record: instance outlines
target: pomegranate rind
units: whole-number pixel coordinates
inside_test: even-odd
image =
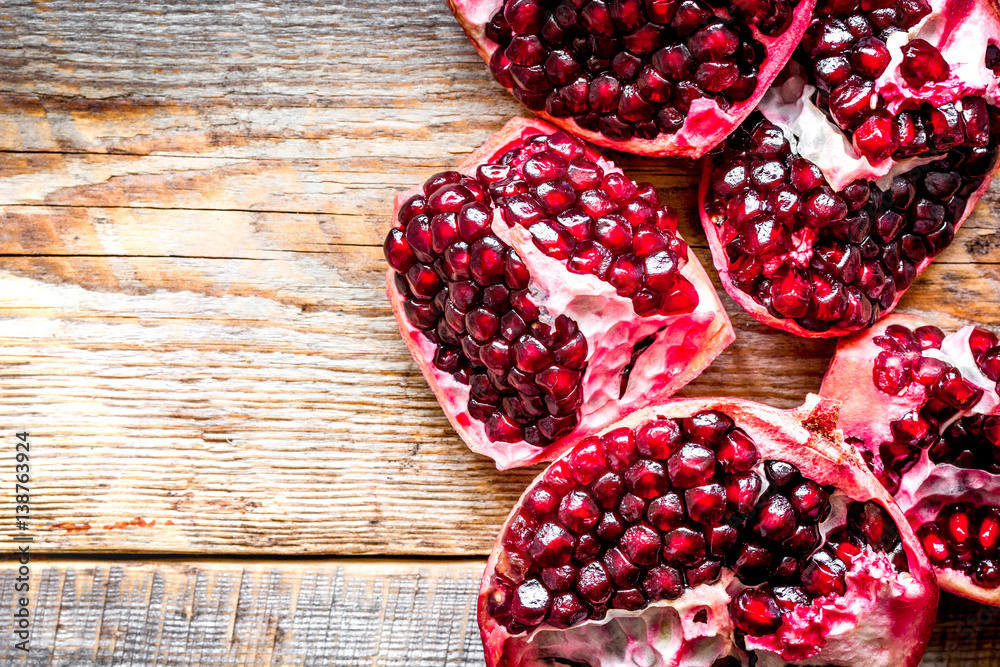
[[[571,118],[556,118],[541,110],[533,112],[538,116],[594,144],[639,155],[662,157],[670,156],[699,158],[723,141],[750,113],[789,59],[809,25],[816,0],[803,0],[795,7],[789,28],[779,37],[768,37],[760,33],[755,26],[750,26],[753,37],[762,44],[767,55],[758,75],[758,85],[753,95],[745,101],[734,104],[725,112],[713,101],[703,98],[693,102],[682,127],[674,134],[662,134],[652,140],[633,138],[624,141],[609,139],[600,133],[582,128]],[[479,55],[488,63],[499,45],[486,36],[485,27],[499,8],[504,4],[504,0],[448,0],[448,5]]]
[[[730,276],[729,265],[723,245],[719,237],[719,230],[706,211],[706,204],[714,166],[710,161],[706,161],[699,187],[699,213],[702,225],[706,234],[714,265],[719,274],[721,284],[727,293],[752,317],[763,324],[805,338],[830,338],[848,336],[859,331],[853,328],[832,327],[823,331],[812,331],[804,328],[793,319],[775,317],[761,304],[755,301],[752,296],[737,287]],[[993,177],[1000,165],[998,160],[998,165],[985,177],[982,185],[969,197],[962,217],[954,223],[956,234],[989,187]],[[880,317],[880,323],[894,310],[903,296],[909,288],[898,292],[891,306],[885,309]],[[934,258],[929,255],[917,265],[915,280],[930,265]]]
[[[732,325],[706,272],[690,249],[680,274],[695,286],[700,300],[694,311],[687,314],[636,316],[630,300],[618,296],[613,287],[594,276],[568,273],[564,265],[538,251],[526,230],[518,226],[509,229],[496,212],[492,231],[504,242],[514,247],[532,275],[533,284],[539,275],[553,276],[543,286],[549,300],[559,304],[548,310],[553,317],[566,313],[575,319],[587,336],[599,338],[604,344],[588,352],[588,370],[583,377],[584,403],[580,410],[580,423],[572,432],[543,448],[526,443],[492,442],[486,435],[484,424],[471,418],[466,410],[470,389],[433,365],[435,346],[406,318],[403,308],[404,298],[395,286],[393,269],[388,269],[385,289],[403,340],[456,431],[471,450],[492,458],[500,471],[556,458],[579,439],[644,406],[669,397],[700,374],[735,338]],[[559,131],[544,121],[515,117],[455,169],[471,176],[480,164],[486,163],[526,138]],[[655,333],[655,342],[644,351],[632,369],[627,392],[619,397],[621,370],[627,363],[634,343]],[[393,221],[402,203],[422,191],[419,186],[396,196]],[[611,162],[595,155],[605,173],[623,172]],[[588,312],[598,303],[601,312]],[[575,293],[570,285],[581,285]]]
[[[746,637],[747,647],[758,650],[761,665],[780,665],[806,658],[812,663],[848,659],[853,664],[892,667],[914,667],[919,663],[929,640],[938,605],[938,587],[933,571],[903,513],[864,463],[857,450],[844,442],[842,432],[836,427],[839,403],[810,394],[802,406],[787,411],[740,399],[723,398],[673,399],[635,412],[605,430],[636,427],[654,419],[686,417],[708,409],[722,411],[752,438],[762,459],[777,459],[796,464],[803,476],[822,485],[832,485],[854,502],[873,500],[888,511],[899,530],[910,571],[889,585],[872,632],[866,632],[870,618],[859,619],[848,604],[821,598],[782,625],[777,634],[762,638]],[[544,471],[530,484],[503,525],[484,572],[477,607],[478,620],[488,667],[541,667],[542,663],[524,659],[523,643],[531,641],[533,634],[512,635],[488,613],[489,588],[503,550],[503,536],[531,491],[544,480]],[[718,594],[723,591],[720,607],[728,605],[734,577],[725,567],[719,584],[691,589],[675,601],[654,603],[638,614],[653,608],[673,607],[683,612],[703,609],[709,604],[719,603]],[[826,651],[802,653],[802,647],[786,640],[795,637],[796,626],[838,626],[853,624],[854,634],[841,627],[827,635]],[[730,638],[733,628],[711,615],[708,628],[681,615],[685,642],[716,635]],[[729,654],[729,649],[710,656],[703,666],[683,647],[685,662],[680,654],[662,664],[708,667],[715,658]],[[872,581],[869,561],[853,566],[848,580]],[[631,613],[609,609],[608,618],[626,616]],[[701,595],[700,604],[691,604],[691,598]],[[591,646],[595,655],[600,653],[601,646]],[[863,643],[855,646],[851,640],[856,637]],[[543,626],[533,632],[553,631]],[[607,620],[581,624],[601,625]],[[568,459],[572,451],[565,453],[559,460]],[[838,644],[835,636],[845,635]],[[824,613],[832,617],[823,622]]]
[[[910,385],[898,396],[879,391],[872,380],[874,360],[882,349],[873,342],[875,337],[883,335],[888,326],[899,325],[912,330],[930,323],[917,315],[895,314],[877,323],[875,327],[840,341],[833,359],[824,377],[820,391],[823,397],[838,401],[842,404],[838,425],[846,435],[860,439],[876,457],[877,465],[881,465],[878,453],[880,443],[892,440],[890,424],[923,403],[926,391],[918,385]],[[1000,505],[1000,476],[980,470],[962,468],[946,463],[933,464],[924,450],[919,462],[905,474],[895,499],[911,525],[916,527],[933,520],[944,506],[965,501],[972,501],[978,504]],[[943,590],[986,604],[1000,606],[1000,588],[988,589],[978,586],[967,573],[953,568],[935,567],[939,583]],[[1000,415],[1000,409],[994,406],[988,412]]]

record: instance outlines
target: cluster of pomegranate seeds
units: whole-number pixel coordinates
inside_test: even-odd
[[[638,314],[691,312],[699,303],[696,288],[679,273],[687,258],[687,246],[676,234],[676,215],[669,207],[661,206],[653,186],[637,185],[619,173],[604,174],[596,156],[582,141],[563,132],[529,138],[494,162],[480,166],[475,177],[447,171],[428,178],[422,192],[400,206],[397,223],[385,239],[384,253],[395,274],[395,286],[404,298],[404,316],[437,347],[432,363],[469,388],[468,414],[485,424],[486,435],[495,442],[527,442],[541,447],[571,432],[577,426],[589,344],[572,319],[564,315],[548,316],[529,294],[530,273],[517,252],[493,233],[494,213],[499,208],[506,224],[527,227],[536,246],[549,256],[564,262],[568,272],[595,275],[631,300]]]
[[[917,535],[933,566],[956,569],[966,572],[976,584],[984,588],[994,589],[1000,586],[1000,508],[984,506],[975,507],[967,503],[958,503],[942,508],[935,522],[926,523],[917,530]]]
[[[971,96],[935,108],[928,104],[891,113],[885,109],[885,102],[876,90],[876,81],[890,64],[890,54],[885,42],[893,32],[909,30],[932,11],[928,0],[826,0],[818,4],[813,21],[803,38],[801,48],[811,66],[818,91],[815,102],[842,129],[852,135],[855,147],[873,163],[889,157],[902,158],[916,155],[941,154],[958,146],[992,146],[986,100]],[[903,46],[899,72],[905,82],[914,90],[950,78],[950,66],[935,46],[922,39],[913,39]]]
[[[923,387],[926,399],[920,406],[890,424],[893,440],[881,443],[879,450],[882,466],[881,481],[893,494],[898,490],[901,476],[917,463],[923,450],[927,450],[931,461],[1000,473],[1000,415],[966,414],[983,397],[983,389],[964,377],[959,369],[935,357],[922,355],[926,349],[940,349],[945,334],[935,326],[925,326],[912,330],[896,323],[887,327],[884,335],[875,338],[874,342],[882,348],[873,365],[873,381],[876,387],[888,394],[899,395],[911,388]],[[980,347],[973,351],[980,370],[993,381],[1000,379],[1000,351],[995,334],[976,328],[970,342]]]
[[[663,133],[672,134],[681,128],[692,101],[704,98],[713,100],[724,110],[751,97],[757,87],[758,70],[767,55],[763,45],[752,36],[748,24],[770,37],[785,33],[791,23],[795,0],[711,0],[707,3],[695,0],[506,0],[485,28],[487,37],[500,45],[489,63],[494,77],[528,107],[558,118],[572,117],[579,126],[615,140],[652,139]]]
[[[656,601],[677,599],[688,588],[717,582],[727,566],[747,588],[735,597],[730,609],[736,626],[744,633],[758,635],[774,631],[786,611],[820,596],[844,594],[849,563],[867,546],[892,554],[902,571],[906,566],[900,539],[891,518],[874,502],[852,504],[844,525],[829,536],[823,549],[819,524],[831,514],[830,489],[803,477],[795,466],[781,461],[761,461],[755,442],[724,413],[706,410],[679,420],[660,418],[633,429],[621,428],[582,440],[569,456],[554,463],[522,499],[520,508],[507,525],[487,595],[488,613],[514,635],[542,625],[564,628],[604,617],[609,609],[639,610]]]
[[[862,329],[874,323],[882,312],[892,307],[898,294],[910,286],[921,263],[947,247],[954,238],[956,224],[963,219],[968,197],[980,187],[997,160],[996,138],[1000,136],[1000,111],[983,106],[983,116],[997,125],[989,146],[965,145],[950,150],[940,159],[895,176],[884,192],[873,182],[857,180],[837,193],[827,184],[818,166],[792,152],[783,131],[755,113],[716,152],[704,210],[716,227],[729,263],[729,276],[735,286],[766,308],[773,317],[793,320],[809,331]]]
[[[924,351],[941,349],[945,334],[935,326],[924,326],[912,329],[893,323],[874,342],[882,349],[873,365],[873,382],[882,391],[896,396],[921,387],[926,394],[923,403],[890,424],[892,440],[880,444],[879,451],[881,462],[880,479],[892,494],[898,492],[902,476],[917,464],[925,450],[933,463],[1000,474],[1000,415],[970,412],[983,396],[984,390],[964,377],[959,369],[933,356],[924,356]],[[933,565],[963,570],[980,586],[991,589],[1000,586],[1000,508],[986,506],[975,508],[964,502],[943,507],[936,521],[918,527],[918,536]],[[980,371],[991,381],[1000,381],[1000,344],[994,333],[975,328],[969,338],[971,351]]]

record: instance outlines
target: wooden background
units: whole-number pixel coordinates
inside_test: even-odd
[[[13,432],[27,429],[32,439],[33,647],[26,664],[39,665],[482,665],[473,607],[478,578],[500,522],[537,469],[497,473],[488,460],[468,452],[451,430],[398,335],[384,295],[381,247],[395,193],[455,164],[521,108],[494,83],[442,2],[294,0],[0,0],[0,444],[4,466],[13,466]],[[723,295],[739,340],[684,395],[740,395],[787,408],[817,388],[835,343],[802,340],[759,326]],[[910,290],[899,310],[922,312],[945,327],[968,319],[1000,323],[1000,186],[994,187],[950,247]],[[948,597],[925,665],[1000,665],[1000,612]],[[711,262],[695,216],[695,168],[682,162],[616,156],[633,178],[652,181],[681,213],[682,231],[707,267]],[[12,471],[0,471],[0,533],[12,553]],[[0,638],[9,635],[14,571],[9,563],[0,570]],[[4,638],[2,664],[26,663]]]

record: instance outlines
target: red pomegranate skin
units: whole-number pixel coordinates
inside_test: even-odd
[[[999,449],[992,441],[1000,441],[1000,401],[994,377],[1000,378],[1000,348],[993,333],[969,326],[953,331],[942,331],[917,315],[897,314],[880,321],[873,329],[842,340],[821,386],[821,395],[843,403],[838,425],[864,453],[874,471],[889,488],[932,559],[942,589],[986,604],[1000,605],[1000,585],[993,568],[997,551],[993,536],[1000,511],[1000,467],[993,462],[993,452]],[[929,423],[935,406],[929,403],[947,387],[942,384],[903,379],[898,393],[884,391],[876,385],[876,372],[884,386],[895,381],[895,360],[901,358],[876,343],[899,329],[928,333],[922,337],[928,346],[918,354],[902,354],[905,367],[907,357],[930,368],[922,373],[941,373],[940,356],[953,360],[947,365],[961,370],[958,389],[968,390],[965,379],[972,377],[972,400],[980,396],[974,405],[964,409],[944,408],[943,419]],[[982,341],[977,365],[969,340]],[[936,563],[934,549],[943,549],[945,553]],[[956,350],[969,355],[960,361]],[[985,561],[989,571],[977,570]],[[933,355],[936,361],[921,361]]]
[[[565,260],[561,263],[541,253],[524,227],[508,225],[496,208],[492,224],[495,233],[513,246],[526,264],[539,269],[531,277],[529,289],[544,296],[538,305],[543,309],[558,300],[588,337],[587,365],[580,381],[583,397],[575,429],[540,447],[526,442],[496,442],[487,435],[483,422],[471,417],[468,410],[469,387],[434,365],[435,345],[406,317],[405,296],[398,291],[394,269],[388,269],[385,288],[403,339],[456,432],[473,451],[491,457],[501,470],[554,459],[580,438],[652,402],[667,398],[696,377],[735,339],[733,328],[703,267],[675,233],[686,259],[677,274],[696,290],[698,302],[692,311],[637,315],[627,299],[622,299],[607,283],[599,284],[594,276],[567,272]],[[455,169],[463,174],[474,177],[479,166],[491,162],[533,136],[556,134],[559,129],[543,121],[515,117]],[[598,161],[606,174],[622,174],[619,168],[589,148],[587,155]],[[394,217],[412,196],[423,193],[420,186],[396,196]],[[626,392],[619,394],[624,368],[630,368]],[[655,335],[655,341],[646,348],[643,341]],[[641,351],[637,359],[630,361],[630,352]]]
[[[743,634],[736,649],[731,601],[739,590],[749,591],[726,565],[714,582],[677,590],[669,597],[646,607],[640,595],[631,612],[609,602],[606,620],[554,627],[548,622],[516,633],[490,611],[497,606],[496,576],[512,567],[509,537],[520,535],[519,517],[528,503],[537,502],[537,490],[559,484],[571,486],[593,458],[593,445],[582,444],[559,458],[528,487],[502,528],[483,577],[478,606],[478,618],[488,666],[537,667],[553,664],[612,664],[686,665],[692,667],[741,667],[751,664],[832,664],[905,667],[916,667],[927,645],[937,609],[938,590],[933,571],[897,505],[870,472],[855,449],[845,443],[836,425],[838,404],[810,395],[801,408],[782,410],[739,399],[676,399],[640,410],[605,430],[602,434],[643,427],[666,418],[678,420],[713,412],[725,414],[753,441],[761,459],[792,462],[801,474],[795,478],[835,487],[834,495],[854,507],[872,503],[899,528],[896,550],[902,549],[908,571],[878,585],[879,567],[854,564],[845,599],[834,594],[813,598],[808,612],[798,607],[784,613],[778,632],[771,623],[762,637]],[[759,626],[767,626],[767,606],[746,598],[747,621],[762,613]],[[579,594],[584,567],[574,554],[571,567],[581,568],[573,593]],[[543,577],[546,586],[560,586],[549,570]],[[632,540],[634,554],[642,551],[643,540]],[[756,652],[759,662],[750,663],[745,650]],[[735,458],[719,449],[717,454],[731,462]],[[780,482],[769,474],[767,484],[774,486]],[[591,463],[589,474],[602,475]],[[629,605],[627,596],[615,601]]]
[[[583,128],[572,116],[560,117],[549,114],[545,108],[531,108],[540,117],[597,145],[640,155],[699,158],[720,142],[749,114],[788,60],[809,24],[815,0],[800,0],[792,9],[786,28],[775,36],[763,35],[755,24],[749,28],[765,55],[756,75],[757,82],[750,97],[734,102],[725,110],[714,100],[703,95],[694,100],[686,112],[679,112],[677,120],[683,123],[673,132],[664,131],[650,139],[634,135],[627,138],[609,136],[600,130]],[[488,64],[500,46],[487,36],[486,26],[504,4],[504,0],[448,0],[449,6],[480,56]],[[713,20],[730,18],[725,9],[715,8]],[[665,43],[685,45],[685,39],[673,37]],[[647,14],[651,5],[668,6],[672,3],[653,2],[644,4]],[[650,60],[650,54],[643,54],[643,64]],[[657,101],[649,101],[656,108],[662,108]],[[512,91],[514,84],[504,86]]]

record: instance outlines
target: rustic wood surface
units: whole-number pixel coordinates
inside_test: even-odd
[[[35,564],[42,585],[36,602],[52,630],[39,629],[39,664],[301,664],[304,649],[315,642],[314,664],[480,664],[480,649],[471,624],[476,573],[506,512],[537,469],[500,473],[456,439],[399,338],[383,293],[381,248],[394,193],[456,163],[521,108],[496,86],[442,3],[245,0],[218,2],[115,0],[0,0],[0,405],[1,443],[23,428],[32,433],[34,549],[98,560]],[[788,407],[818,387],[834,343],[802,340],[759,326],[723,295],[739,340],[684,395],[736,395]],[[946,327],[968,319],[1000,323],[1000,186],[994,187],[950,247],[911,289],[899,310],[922,312]],[[927,665],[999,664],[995,613],[953,600],[947,603]],[[687,163],[616,156],[633,178],[652,181],[681,213],[682,230],[705,265],[711,264],[691,193],[697,172]],[[116,567],[99,559],[123,554],[268,558],[291,555],[464,557],[476,561],[128,562]],[[331,594],[341,568],[367,605],[350,606]],[[0,495],[0,533],[11,533],[12,502]],[[415,603],[423,582],[444,593]],[[335,653],[375,637],[380,639],[353,654]],[[3,606],[10,606],[8,582],[2,581]]]
[[[275,665],[380,665],[396,667],[482,667],[484,655],[475,620],[475,600],[482,568],[482,561],[411,561],[325,560],[300,561],[73,561],[38,563],[31,582],[36,594],[31,611],[35,623],[31,654],[26,657],[8,643],[0,644],[0,664],[39,667],[46,665],[133,665],[137,667],[203,667]],[[947,595],[942,601],[942,620],[938,625],[920,667],[958,667],[998,665],[1000,611]],[[0,569],[0,606],[9,608],[14,571]],[[0,613],[0,637],[11,633],[11,616]]]

